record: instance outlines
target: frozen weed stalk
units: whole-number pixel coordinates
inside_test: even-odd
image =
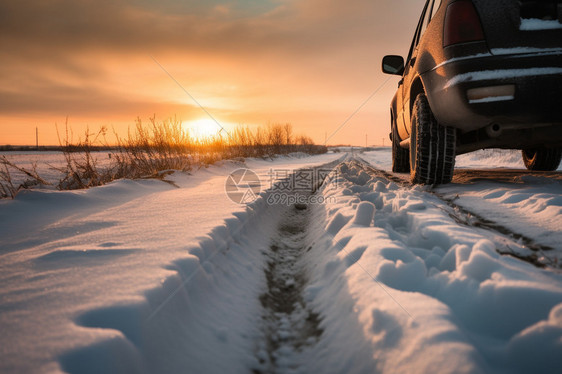
[[[231,131],[228,137],[219,134],[202,138],[195,137],[183,126],[183,122],[175,117],[158,122],[155,117],[151,117],[148,124],[138,118],[134,126],[125,138],[115,134],[115,142],[106,140],[107,130],[104,126],[96,132],[91,132],[88,128],[80,139],[75,140],[70,126],[66,122],[64,133],[57,132],[59,136],[59,148],[64,159],[62,164],[48,166],[61,174],[57,181],[43,177],[44,170],[20,167],[7,159],[1,160],[2,170],[0,177],[0,198],[13,198],[19,190],[40,186],[53,186],[59,190],[85,189],[106,184],[117,179],[134,179],[155,178],[164,180],[164,176],[173,171],[191,171],[214,164],[218,161],[232,159],[242,160],[247,157],[258,157],[272,159],[278,155],[295,153],[320,154],[327,152],[327,147],[314,144],[308,136],[294,135],[291,124],[272,124],[252,130],[247,126],[238,126]],[[248,194],[230,198],[237,203],[248,203],[254,201],[260,190]],[[14,181],[13,174],[24,174],[29,178],[24,181]],[[236,193],[237,186],[228,193]]]

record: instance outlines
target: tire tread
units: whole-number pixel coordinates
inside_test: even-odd
[[[412,126],[416,126],[415,132],[416,136],[411,140],[416,142],[416,146],[411,148],[411,152],[415,152],[415,158],[412,154],[411,160],[416,159],[415,165],[410,166],[412,184],[440,184],[449,183],[452,179],[454,170],[456,141],[456,129],[444,126],[438,123],[432,112],[425,94],[419,94],[414,104],[412,118]]]
[[[557,169],[562,159],[562,148],[538,148],[540,149],[522,150],[522,157],[525,165],[528,170],[535,171],[553,171]]]
[[[400,144],[399,138],[397,133],[396,124],[392,124],[392,171],[398,173],[406,173],[410,171],[409,150],[401,147]]]

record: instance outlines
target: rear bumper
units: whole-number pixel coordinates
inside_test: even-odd
[[[450,60],[423,74],[422,78],[431,107],[438,121],[446,125],[460,129],[462,133],[474,132],[495,124],[512,130],[551,127],[560,127],[558,139],[553,141],[562,141],[562,51],[544,53],[518,54],[494,56],[490,54]],[[492,87],[491,91],[498,87],[513,87],[513,93],[469,100],[468,92],[488,92],[487,87]]]

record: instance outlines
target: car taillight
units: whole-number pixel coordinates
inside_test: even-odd
[[[444,47],[456,44],[484,40],[484,34],[478,14],[472,2],[468,0],[461,0],[453,3],[448,6],[445,16],[443,42]]]

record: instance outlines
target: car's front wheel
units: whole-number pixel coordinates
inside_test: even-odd
[[[411,122],[412,126],[410,144],[410,171],[412,183],[419,184],[440,184],[449,183],[452,179],[454,170],[456,141],[456,129],[441,125],[436,120],[432,112],[425,94],[419,94],[414,103]]]
[[[557,169],[559,165],[562,158],[562,148],[554,148],[550,149],[544,148],[539,149],[531,149],[523,150],[522,153],[523,160],[525,165],[528,170],[537,171],[553,171]]]

